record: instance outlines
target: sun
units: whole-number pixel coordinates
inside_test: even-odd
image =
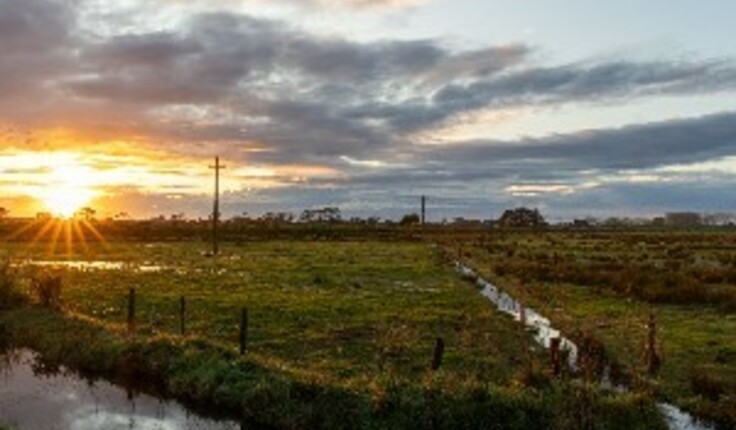
[[[70,218],[79,210],[90,203],[98,194],[94,187],[95,177],[95,170],[89,167],[77,164],[65,164],[53,168],[48,176],[48,181],[43,188],[39,191],[37,196],[51,213],[57,217]]]

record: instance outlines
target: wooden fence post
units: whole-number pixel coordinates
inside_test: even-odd
[[[434,352],[432,366],[432,371],[437,371],[440,367],[442,363],[443,354],[444,354],[445,345],[444,341],[441,337],[437,337]]]
[[[557,377],[561,374],[561,366],[560,347],[561,341],[560,337],[550,338],[550,356],[553,375]]]
[[[180,332],[182,336],[186,336],[186,299],[183,295],[180,299],[180,307],[179,311],[180,315]]]
[[[648,333],[646,350],[647,368],[649,374],[654,375],[657,373],[661,365],[661,359],[657,351],[656,342],[656,321],[654,313],[650,312],[647,328]]]
[[[128,331],[132,333],[136,328],[135,314],[136,302],[136,291],[134,287],[129,290],[128,301],[127,324]]]
[[[242,308],[241,312],[240,329],[239,341],[240,347],[240,354],[243,355],[245,354],[247,345],[248,317],[248,312],[247,308]]]

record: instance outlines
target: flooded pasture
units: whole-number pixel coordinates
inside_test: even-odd
[[[135,264],[119,261],[89,260],[24,260],[21,265],[44,268],[61,268],[86,272],[93,271],[101,271],[128,270],[140,272],[159,272],[165,269],[163,266],[150,263]]]
[[[242,429],[241,425],[233,421],[220,421],[203,417],[189,411],[179,403],[167,401],[146,394],[135,394],[126,389],[102,380],[91,381],[65,368],[49,368],[33,351],[21,349],[0,354],[0,424],[19,430],[90,430],[94,429],[165,430],[225,430]]]
[[[578,351],[578,346],[551,325],[550,320],[517,300],[479,275],[474,270],[456,260],[455,269],[462,277],[474,282],[481,290],[481,294],[492,302],[499,311],[510,315],[534,331],[535,341],[544,348],[550,348],[552,339],[560,338],[560,350],[567,351],[568,365],[573,370],[577,369]],[[666,403],[659,403],[658,406],[671,430],[712,430],[713,427],[699,421],[689,414],[673,405]],[[610,385],[610,380],[605,377],[601,384]],[[617,386],[617,391],[626,391],[626,387]]]

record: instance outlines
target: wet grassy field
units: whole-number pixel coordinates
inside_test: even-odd
[[[0,248],[0,258],[11,259],[20,287],[30,292],[30,280],[44,272],[61,276],[63,320],[36,309],[6,315],[5,323],[20,339],[46,334],[23,345],[59,357],[67,356],[80,337],[91,339],[72,354],[80,365],[98,367],[107,372],[123,357],[136,356],[148,370],[168,375],[163,382],[174,394],[194,392],[207,402],[244,408],[246,415],[277,427],[301,428],[281,421],[304,423],[338,409],[340,417],[361,416],[359,428],[397,419],[410,427],[419,420],[442,421],[486,429],[499,413],[509,415],[497,422],[506,428],[581,428],[595,416],[595,428],[658,428],[663,422],[652,409],[656,396],[649,384],[623,397],[577,381],[554,381],[547,355],[512,318],[496,311],[473,284],[458,277],[446,255],[458,256],[505,289],[551,318],[567,335],[588,327],[616,359],[638,373],[645,335],[644,324],[650,301],[655,302],[665,363],[657,380],[663,395],[706,416],[729,419],[727,407],[731,402],[733,313],[727,300],[731,285],[722,281],[689,305],[678,300],[644,298],[641,292],[621,291],[606,279],[587,284],[566,279],[583,267],[567,266],[549,279],[550,265],[583,265],[601,256],[611,260],[628,251],[618,236],[594,243],[570,233],[475,233],[468,235],[447,232],[427,240],[270,240],[224,244],[220,257],[204,257],[209,246],[202,242],[96,241],[50,253],[49,243],[7,243]],[[241,309],[249,309],[248,351],[244,362],[237,360]],[[136,336],[125,331],[129,289],[136,288]],[[313,388],[349,403],[330,408],[328,403],[315,405]],[[437,337],[446,342],[440,371],[430,370]],[[186,297],[186,336],[180,334],[180,298]],[[259,408],[243,401],[245,391],[259,402],[272,399]],[[722,247],[711,254],[725,262],[730,250]],[[244,375],[255,372],[261,382],[248,386]],[[717,398],[705,398],[700,390],[717,389]],[[705,380],[693,383],[692,374],[708,375]],[[666,253],[656,264],[670,264]],[[368,401],[374,406],[353,408]]]
[[[550,318],[568,334],[587,332],[604,343],[609,355],[623,366],[632,383],[646,376],[645,349],[649,313],[655,314],[657,326],[657,344],[663,363],[655,379],[655,388],[664,397],[701,415],[716,418],[732,425],[736,422],[736,253],[736,234],[724,232],[690,233],[672,232],[508,232],[464,238],[460,241],[447,241],[445,246],[453,253],[458,253],[483,274]]]
[[[237,349],[241,308],[247,307],[249,314],[248,351],[284,368],[321,380],[362,387],[378,378],[390,377],[418,381],[428,374],[436,338],[442,337],[447,345],[442,370],[445,379],[454,383],[476,380],[505,384],[516,374],[530,342],[509,318],[495,312],[474,288],[458,278],[450,267],[440,260],[435,250],[423,243],[342,242],[258,242],[240,246],[226,245],[218,258],[203,258],[204,245],[195,243],[107,244],[89,245],[87,252],[70,256],[72,261],[97,261],[88,267],[81,264],[64,267],[64,258],[45,255],[46,245],[5,247],[3,252],[19,261],[60,261],[59,266],[25,264],[20,272],[25,279],[40,271],[52,271],[63,276],[62,299],[65,309],[123,327],[126,321],[128,289],[136,288],[136,313],[139,332],[180,333],[180,297],[186,297],[186,334]]]

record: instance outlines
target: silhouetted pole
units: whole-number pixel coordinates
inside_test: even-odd
[[[217,255],[219,253],[218,232],[218,226],[220,213],[219,208],[219,177],[220,171],[226,167],[221,165],[220,166],[219,157],[216,157],[216,161],[214,166],[210,166],[210,169],[215,169],[215,188],[214,195],[213,218],[212,216],[213,223],[212,227],[213,231],[213,255]]]
[[[421,223],[422,227],[425,223],[426,219],[426,196],[422,195],[421,198]]]

